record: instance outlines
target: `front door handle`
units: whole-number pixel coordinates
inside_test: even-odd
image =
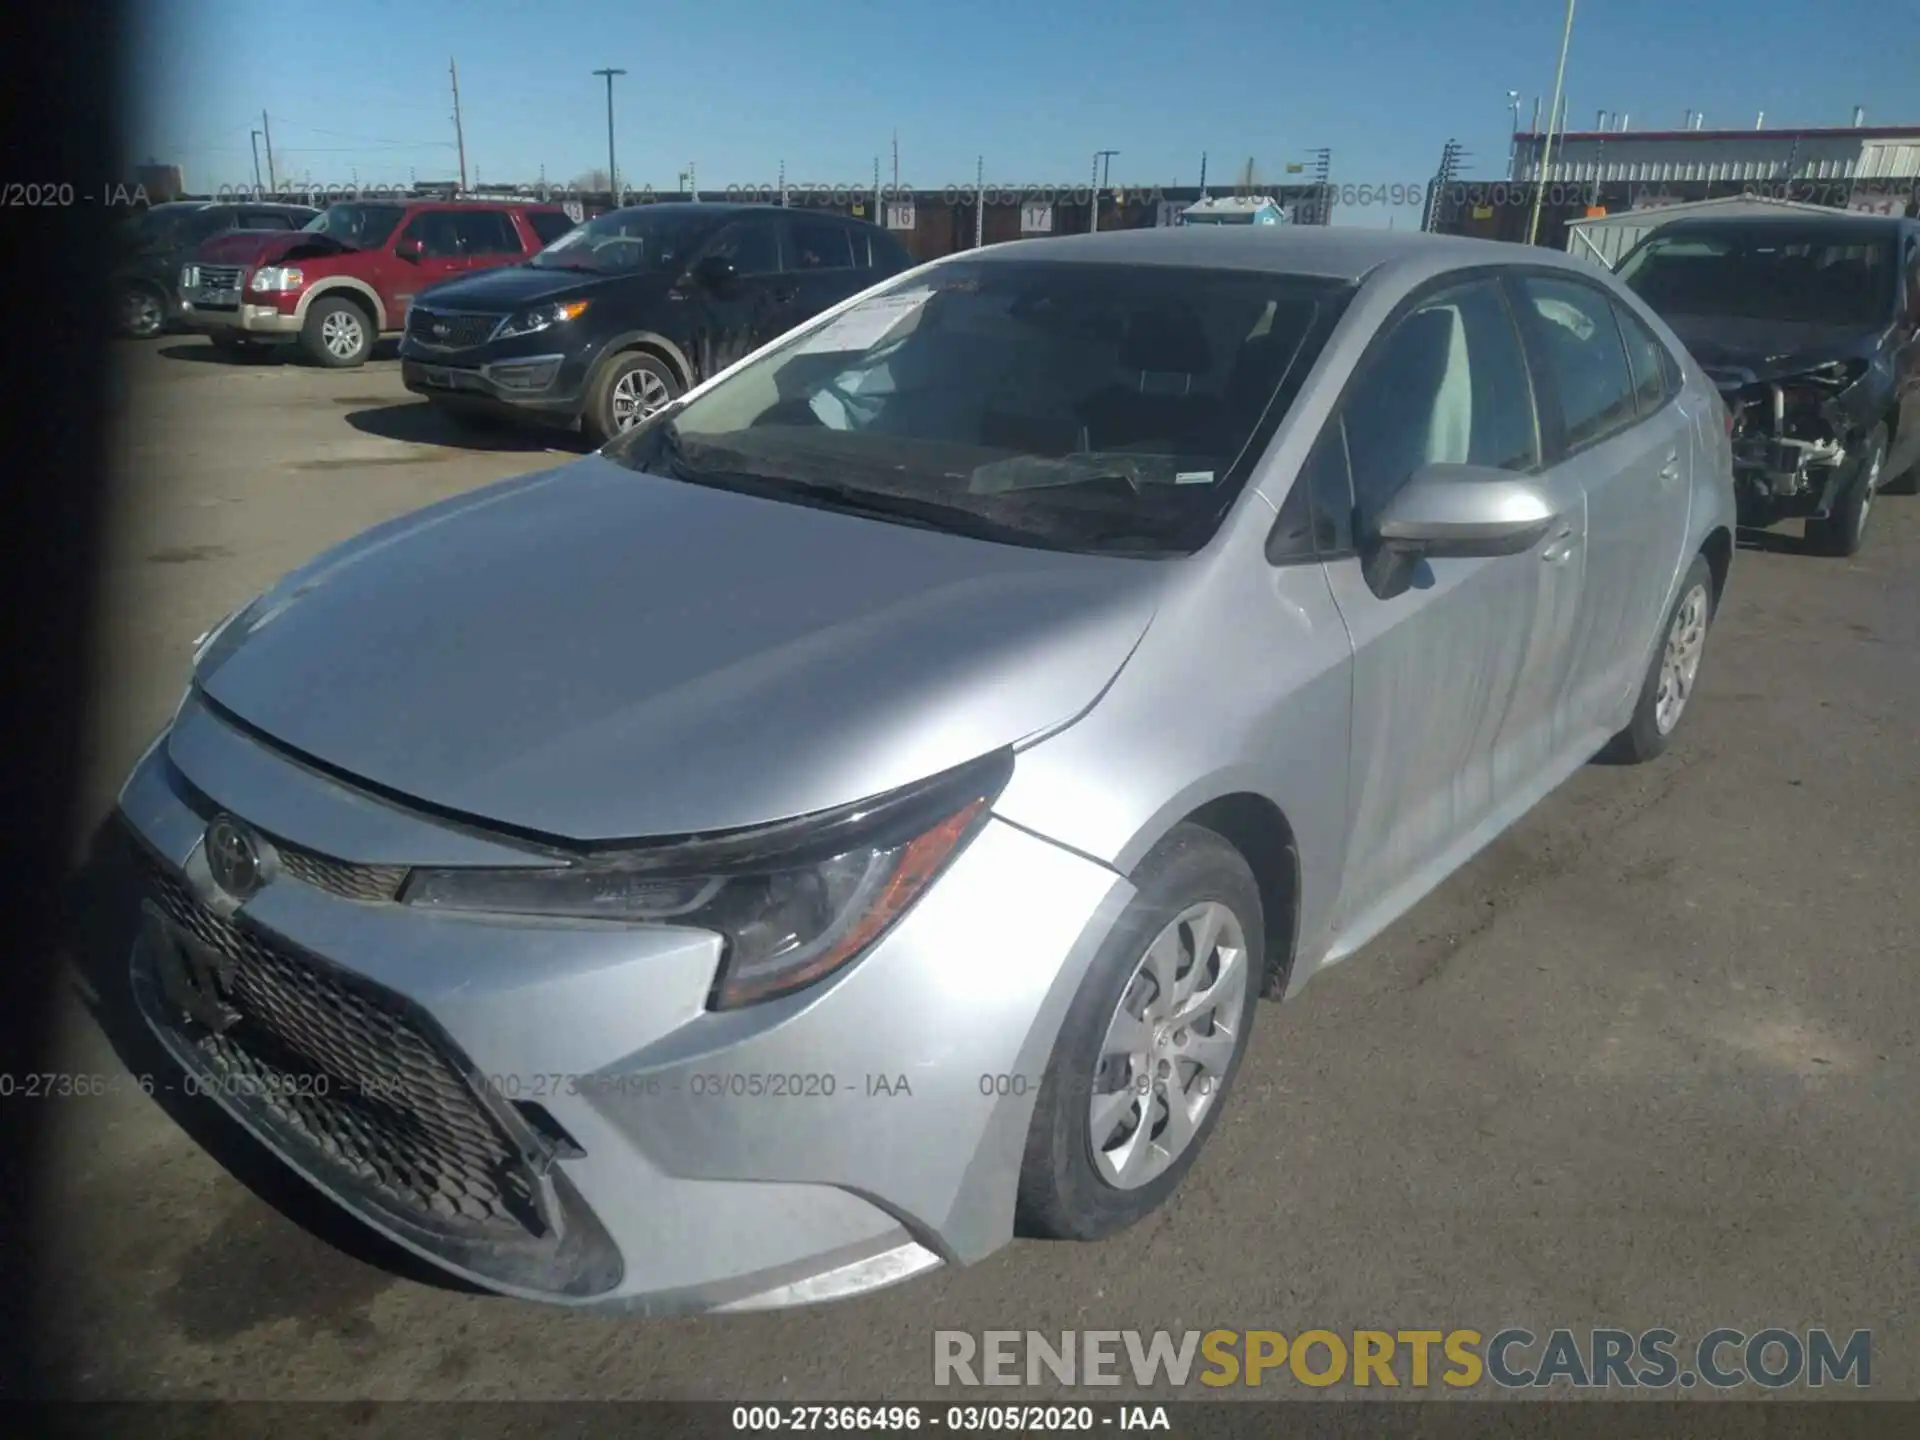
[[[1574,529],[1570,526],[1562,529],[1542,551],[1542,558],[1545,562],[1553,564],[1564,563],[1573,555],[1577,547],[1577,540]]]
[[[1666,483],[1676,482],[1680,477],[1680,460],[1678,452],[1674,452],[1667,457],[1659,473],[1662,481]]]

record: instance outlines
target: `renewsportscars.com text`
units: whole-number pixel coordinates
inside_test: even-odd
[[[1271,1330],[988,1332],[939,1331],[934,1334],[934,1383],[938,1386],[1045,1386],[1227,1387],[1295,1384],[1318,1388],[1341,1384],[1378,1388],[1471,1387],[1486,1381],[1510,1391],[1561,1385],[1581,1389],[1731,1388],[1750,1385],[1773,1389],[1791,1385],[1868,1387],[1871,1382],[1871,1331],[1853,1330],[1840,1339],[1827,1329],[1716,1329],[1691,1342],[1670,1329],[1553,1329],[1542,1334],[1511,1326],[1488,1334],[1473,1329],[1307,1330],[1290,1335]]]

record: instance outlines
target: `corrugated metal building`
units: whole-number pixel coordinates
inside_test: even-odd
[[[1613,268],[1641,240],[1661,226],[1682,219],[1704,217],[1778,217],[1799,214],[1822,216],[1833,214],[1832,207],[1756,197],[1732,197],[1642,208],[1572,221],[1566,228],[1566,250]]]
[[[1645,185],[1725,184],[1737,188],[1798,183],[1813,189],[1823,182],[1850,182],[1853,189],[1873,189],[1872,181],[1913,182],[1920,179],[1920,126],[1707,130],[1697,121],[1681,131],[1607,129],[1573,132],[1553,137],[1549,182],[1581,184],[1624,182]],[[1514,177],[1526,183],[1539,177],[1548,136],[1525,131],[1514,136]],[[1825,197],[1786,194],[1779,197],[1831,204]]]

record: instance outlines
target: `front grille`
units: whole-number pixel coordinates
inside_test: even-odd
[[[501,316],[438,313],[426,311],[417,306],[410,308],[405,336],[419,344],[441,350],[455,350],[471,348],[484,344],[500,322]]]
[[[179,877],[149,859],[148,893],[171,922],[216,955],[224,968],[220,996],[240,1019],[218,1034],[157,1004],[154,1008],[191,1064],[206,1073],[212,1092],[261,1117],[278,1136],[351,1190],[364,1190],[423,1229],[470,1243],[546,1237],[551,1232],[539,1181],[526,1154],[466,1079],[467,1068],[404,998],[206,908]]]
[[[405,866],[359,864],[336,859],[275,840],[274,845],[280,869],[287,877],[346,899],[369,902],[389,902],[396,899],[409,872]]]
[[[238,287],[241,274],[241,267],[199,265],[198,270],[198,282],[202,287],[213,290],[234,289]]]

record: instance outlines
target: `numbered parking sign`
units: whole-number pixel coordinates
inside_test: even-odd
[[[1053,229],[1053,208],[1051,204],[1027,204],[1021,208],[1021,231],[1028,234],[1043,233],[1051,233]]]
[[[913,202],[891,202],[886,205],[886,228],[897,230],[912,230],[916,228],[915,208]]]
[[[584,213],[582,205],[579,201],[565,201],[562,207],[565,214],[573,223],[578,224],[584,220]]]

